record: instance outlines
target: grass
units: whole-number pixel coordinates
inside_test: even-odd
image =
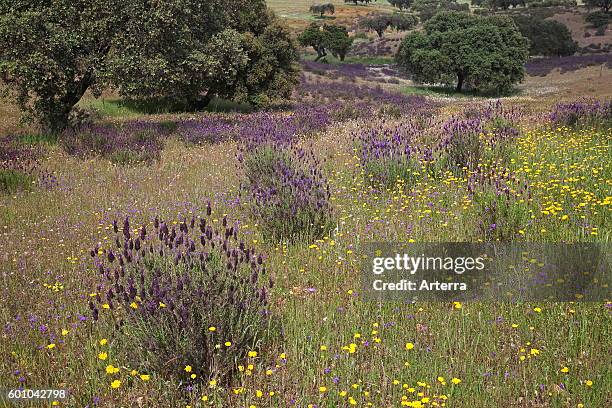
[[[3,244],[0,320],[8,323],[0,340],[0,381],[6,388],[48,386],[71,388],[72,396],[65,406],[83,406],[100,397],[103,406],[125,406],[136,399],[146,406],[167,406],[169,400],[176,406],[208,406],[199,399],[205,395],[213,406],[280,407],[294,401],[298,406],[343,407],[353,399],[360,406],[371,402],[377,406],[398,405],[404,395],[411,401],[425,398],[454,407],[529,406],[605,406],[611,385],[609,344],[611,316],[605,303],[453,304],[449,303],[383,304],[362,301],[360,293],[360,248],[368,241],[465,241],[476,237],[478,217],[476,205],[466,198],[462,181],[450,173],[439,179],[422,179],[410,195],[395,186],[373,195],[350,144],[351,133],[368,124],[357,122],[333,128],[315,137],[316,152],[329,158],[324,168],[332,184],[332,202],[339,221],[336,231],[320,240],[289,245],[263,241],[260,227],[250,222],[242,205],[229,205],[238,194],[241,176],[236,170],[235,145],[230,142],[198,148],[170,142],[160,162],[147,169],[115,166],[104,160],[94,159],[84,162],[67,157],[54,146],[46,163],[68,183],[68,188],[0,198]],[[277,278],[272,298],[283,329],[283,338],[252,357],[235,362],[244,368],[232,390],[197,386],[190,392],[136,366],[127,368],[115,352],[119,344],[108,311],[104,311],[101,325],[82,322],[78,316],[90,317],[87,305],[89,294],[96,291],[97,274],[91,263],[89,249],[98,241],[104,248],[112,245],[110,220],[129,214],[134,223],[149,222],[154,213],[174,220],[204,211],[208,199],[214,200],[214,223],[220,224],[223,213],[242,221],[243,239],[268,254],[267,267]],[[609,146],[600,142],[610,135],[593,129],[552,131],[537,129],[522,134],[513,154],[513,169],[534,186],[530,222],[524,226],[524,241],[610,241],[609,207],[602,204],[610,190]],[[117,373],[107,374],[108,365],[119,368]],[[231,340],[216,332],[220,343]],[[176,373],[188,383],[188,372]],[[109,385],[116,380],[122,382],[116,390]],[[152,375],[148,381],[142,380],[140,374]],[[554,203],[554,212],[542,213]]]

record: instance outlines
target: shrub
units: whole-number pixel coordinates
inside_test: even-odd
[[[599,28],[607,26],[609,22],[610,16],[609,14],[603,11],[597,11],[590,13],[586,16],[585,20],[589,23],[595,28]]]
[[[298,148],[269,143],[263,143],[243,155],[241,161],[246,177],[243,189],[248,197],[250,211],[261,227],[264,238],[273,241],[287,240],[291,241],[302,240],[310,241],[322,237],[334,227],[328,182],[320,170],[318,161],[311,155]]]
[[[135,122],[119,126],[101,125],[87,126],[78,130],[70,130],[64,133],[60,140],[63,147],[69,154],[81,157],[89,157],[99,155],[119,164],[149,164],[160,158],[163,147],[163,142],[160,136],[163,129],[156,125],[143,122]]]
[[[478,119],[465,120],[455,119],[451,119],[443,125],[442,130],[443,134],[439,148],[446,153],[449,167],[455,171],[472,170],[476,168],[484,152],[484,145],[480,136],[484,134],[483,122]]]
[[[149,233],[145,225],[138,231],[132,230],[128,218],[124,221],[121,233],[118,223],[114,221],[115,248],[95,248],[90,252],[101,275],[98,295],[89,305],[95,321],[100,319],[100,311],[109,308],[116,323],[118,351],[131,365],[142,371],[155,373],[165,378],[173,378],[180,374],[186,365],[190,365],[197,376],[193,383],[213,379],[228,384],[236,370],[237,361],[246,358],[248,352],[261,346],[270,334],[270,318],[267,307],[272,280],[266,274],[262,256],[238,239],[238,225],[229,225],[225,217],[220,226],[210,222],[211,210],[209,203],[206,217],[184,221],[176,225],[155,219],[153,233]],[[230,340],[231,346],[223,345]]]
[[[23,172],[12,169],[0,169],[0,191],[9,194],[13,194],[18,191],[27,191],[31,189],[33,183],[35,183],[35,178],[32,176]]]
[[[522,35],[530,40],[530,55],[553,56],[566,56],[574,54],[577,49],[577,43],[573,41],[571,33],[565,24],[552,20],[546,20],[535,17],[523,15],[518,15],[513,18]]]
[[[612,101],[585,100],[587,99],[569,103],[563,103],[557,104],[549,116],[552,127],[568,126],[569,127],[583,127],[592,126],[604,128],[608,128],[612,127]]]
[[[43,168],[40,158],[42,151],[41,146],[37,145],[28,146],[18,141],[18,138],[11,136],[0,138],[0,193],[14,194],[19,191],[30,191],[33,187],[38,186],[46,188],[51,188],[57,184],[57,180],[55,176]]]

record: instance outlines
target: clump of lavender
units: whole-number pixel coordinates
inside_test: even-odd
[[[58,183],[55,175],[44,169],[41,163],[41,148],[37,146],[27,146],[20,143],[15,137],[10,136],[0,139],[0,192],[12,194],[18,191],[30,191],[33,187],[37,186],[45,188],[50,188]]]
[[[117,125],[89,125],[76,130],[70,130],[61,137],[61,144],[69,154],[81,157],[102,156],[117,164],[133,165],[138,164],[149,164],[159,159],[164,145],[160,134],[164,133],[162,127],[155,124],[140,121]]]
[[[369,129],[365,128],[353,135],[365,174],[366,178],[374,187],[392,189],[397,183],[401,183],[406,187],[410,187],[416,182],[422,163],[426,163],[431,153],[419,142],[418,137],[425,129],[422,122],[417,120],[409,120],[393,128],[387,127],[383,121]]]
[[[244,358],[268,338],[272,321],[268,309],[269,293],[274,283],[266,272],[263,256],[239,239],[237,224],[230,224],[225,216],[219,225],[211,221],[211,208],[209,203],[205,217],[186,219],[177,224],[163,221],[156,217],[151,231],[145,226],[135,230],[127,218],[122,224],[115,221],[113,225],[116,236],[113,248],[94,248],[91,252],[101,279],[96,296],[89,304],[95,322],[105,318],[108,309],[115,320],[115,328],[120,339],[117,343],[119,351],[133,367],[169,378],[179,375],[187,365],[192,366],[197,381],[215,380],[229,382],[236,369],[236,361]]]
[[[483,122],[479,119],[463,119],[453,118],[442,125],[442,136],[438,148],[446,153],[449,167],[458,171],[475,169],[483,156],[484,147],[481,138],[485,133]]]
[[[183,141],[193,144],[216,143],[228,140],[234,137],[236,129],[236,120],[233,120],[232,117],[225,115],[207,115],[200,118],[183,121],[180,125],[178,133]],[[245,119],[241,117],[240,119]]]
[[[330,201],[330,190],[328,182],[320,169],[320,164],[314,155],[296,147],[275,143],[264,143],[257,145],[250,143],[251,149],[239,157],[247,179],[242,188],[249,200],[250,211],[261,227],[265,238],[274,241],[286,240],[293,241],[300,239],[308,241],[319,238],[330,231],[333,226],[333,216]]]
[[[612,127],[612,100],[603,101],[583,99],[572,103],[561,103],[556,105],[549,116],[550,121],[552,126],[557,127],[567,126],[570,127],[584,127],[591,126],[595,127],[608,128]]]

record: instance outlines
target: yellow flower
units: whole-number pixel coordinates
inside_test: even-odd
[[[63,329],[61,333],[63,335],[61,336],[66,336],[69,332],[68,330],[64,329]]]
[[[211,332],[215,332],[216,331],[216,327],[215,326],[211,326],[207,329]]]
[[[98,358],[101,360],[106,360],[108,358],[108,354],[106,352],[102,352],[98,354]]]
[[[229,347],[233,344],[229,341],[228,341],[223,344],[227,347]]]
[[[50,350],[55,348],[56,346],[55,342],[50,344],[45,347]]]
[[[457,301],[453,302],[453,307],[456,309],[461,309],[462,307],[462,303]]]
[[[319,392],[321,393],[325,393],[327,390],[328,389],[324,386],[320,386],[319,388]]]
[[[138,304],[134,302],[133,301],[130,305],[130,306],[132,309],[136,309],[138,308]]]
[[[586,380],[585,383],[586,386],[591,387],[593,385],[593,381],[591,380]]]
[[[405,346],[406,350],[412,350],[414,348],[414,344],[410,342],[406,343]]]
[[[217,383],[217,381],[213,379],[209,381],[209,387],[212,388],[216,387]]]
[[[320,347],[320,351],[327,351],[328,348],[326,347],[328,346],[322,345]]]
[[[114,374],[118,372],[119,372],[119,368],[112,365],[108,365],[105,369],[106,373],[110,375],[110,374]]]
[[[539,307],[535,307],[533,310],[535,311],[533,312],[540,313],[542,312],[542,309]]]
[[[568,373],[570,371],[568,367],[566,366],[564,366],[564,367],[560,369],[560,372],[564,373]]]
[[[452,383],[456,385],[460,383],[461,383],[461,379],[455,377],[454,376],[451,380]]]
[[[102,346],[106,345],[108,342],[109,341],[105,338],[104,338],[100,340],[99,343]]]
[[[258,353],[255,351],[249,351],[248,353],[248,357],[253,357],[251,358],[257,357]]]
[[[255,394],[257,398],[261,398],[263,396],[263,392],[260,390],[256,390]]]
[[[149,381],[150,379],[150,375],[145,374],[141,374],[140,377],[141,380],[144,381]]]
[[[113,380],[115,381],[111,382],[111,388],[116,389],[120,387],[121,385],[121,381],[119,380]]]
[[[197,375],[195,374],[191,374],[190,378],[191,376],[191,379],[196,379]]]
[[[203,395],[201,398],[202,401],[208,401],[208,397],[207,395]]]
[[[185,365],[184,371],[188,373],[192,372],[192,366],[188,365],[186,367]]]

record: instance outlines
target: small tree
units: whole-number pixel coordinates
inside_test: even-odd
[[[6,86],[4,96],[11,97],[15,100],[24,114],[23,119],[27,121],[37,120],[44,132],[58,133],[67,126],[70,112],[89,88],[99,95],[105,62],[123,27],[129,17],[128,8],[129,1],[117,0],[59,0],[51,2],[21,2],[16,6],[14,0],[0,0],[0,79]]]
[[[388,0],[388,1],[391,5],[400,9],[400,10],[409,9],[413,1],[414,0]]]
[[[396,57],[398,64],[413,76],[416,81],[427,83],[456,84],[456,92],[461,92],[466,84],[478,91],[492,91],[501,92],[509,90],[513,84],[524,78],[524,64],[528,57],[529,42],[521,34],[512,20],[506,17],[483,17],[457,12],[444,12],[437,15],[426,23],[424,32],[409,34],[403,41]]]
[[[412,29],[418,23],[418,19],[416,16],[409,14],[398,13],[391,15],[377,15],[365,18],[360,21],[360,26],[369,30],[372,30],[376,32],[381,39],[389,26],[402,31]]]
[[[319,17],[323,17],[325,13],[331,14],[335,14],[335,6],[331,3],[327,3],[323,4],[315,4],[310,7],[310,12],[313,14],[317,14],[321,16]]]
[[[530,43],[530,55],[553,56],[566,56],[574,54],[577,49],[577,44],[572,38],[571,31],[563,24],[553,20],[545,20],[531,16],[519,15],[513,18],[523,36],[529,39]]]
[[[320,27],[317,23],[313,23],[299,36],[298,41],[304,46],[311,46],[317,53],[316,62],[327,55],[327,49],[336,57],[343,61],[354,40],[349,37],[347,29],[342,26],[326,24]]]
[[[612,5],[612,0],[584,0],[585,4],[589,7],[596,7],[607,13],[611,11]]]
[[[421,21],[425,22],[441,11],[469,11],[469,5],[466,3],[459,4],[456,0],[414,0],[411,9],[418,14]]]

